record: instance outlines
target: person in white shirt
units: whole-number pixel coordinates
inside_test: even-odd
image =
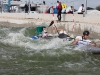
[[[76,47],[89,45],[92,46],[98,46],[98,44],[97,43],[93,43],[88,39],[89,37],[89,33],[90,35],[89,30],[88,32],[87,30],[83,32],[83,36],[77,36],[74,41],[73,43],[75,46]]]
[[[50,8],[50,14],[53,14],[54,12],[54,7],[52,5]]]
[[[78,14],[83,14],[85,12],[84,5],[83,3],[79,8],[78,10]]]
[[[75,7],[71,6],[67,8],[66,11],[67,14],[73,14],[73,8]]]

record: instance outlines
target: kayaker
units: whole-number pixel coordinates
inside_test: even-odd
[[[66,34],[67,36],[67,32],[63,29],[58,29],[60,35],[61,34]]]
[[[88,45],[93,46],[98,46],[98,44],[97,43],[93,43],[88,39],[89,37],[89,33],[90,35],[89,30],[88,32],[87,30],[83,32],[83,36],[77,36],[74,41],[73,43],[75,46],[75,47]]]
[[[59,33],[58,37],[61,38],[66,38],[70,37],[64,29],[58,29]]]
[[[48,31],[47,33],[46,27],[44,27],[42,33],[42,38],[46,38],[48,35]]]

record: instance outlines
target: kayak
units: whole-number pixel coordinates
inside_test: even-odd
[[[100,54],[100,48],[98,47],[91,46],[87,45],[88,46],[83,46],[77,47],[74,49],[79,49],[85,52],[93,53],[94,54]]]
[[[52,36],[54,35],[50,35],[44,38],[47,39],[57,38],[69,40],[73,40],[75,38],[70,37],[69,35],[65,34],[61,33],[63,34],[56,35]],[[38,40],[37,39],[41,38],[41,35],[37,36],[32,36],[30,37],[34,40]]]
[[[34,40],[37,40],[41,38],[40,36],[32,36],[30,37]],[[55,37],[52,36],[48,36],[44,38],[41,39],[51,39]]]
[[[39,37],[37,36],[31,36],[32,39],[35,40],[39,39]]]
[[[41,39],[47,39],[58,38],[69,41],[71,41],[75,38],[72,38],[69,36],[65,34],[60,34],[58,35],[54,36],[56,35],[52,36],[48,36],[44,38]],[[41,36],[32,36],[31,37],[33,40],[37,40],[41,38]]]

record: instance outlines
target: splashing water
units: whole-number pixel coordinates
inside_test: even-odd
[[[74,50],[72,44],[71,46],[72,41],[63,41],[63,40],[58,38],[46,39],[42,39],[34,40],[30,38],[31,36],[36,35],[35,30],[35,28],[23,28],[5,27],[0,27],[0,63],[0,75],[12,75],[10,74],[19,75],[17,74],[22,75],[68,75],[95,75],[93,74],[99,75],[100,67],[99,68],[100,63],[100,59],[99,55],[94,55],[90,53],[86,53],[81,51]],[[98,41],[96,38],[94,41]]]

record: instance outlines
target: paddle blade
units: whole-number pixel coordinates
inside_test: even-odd
[[[53,25],[54,24],[54,20],[53,22],[52,20],[49,26],[49,27]]]

